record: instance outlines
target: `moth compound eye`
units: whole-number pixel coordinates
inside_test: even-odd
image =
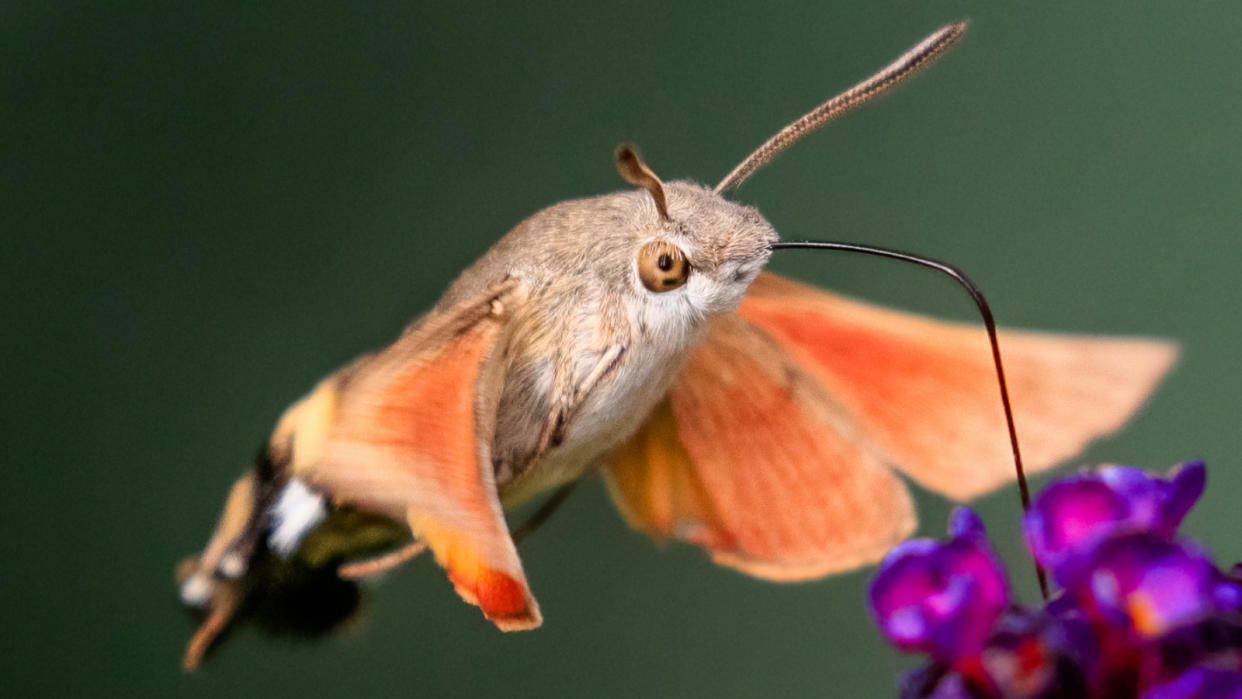
[[[649,290],[655,292],[664,292],[678,288],[686,282],[690,271],[690,265],[683,252],[676,246],[666,242],[654,241],[646,244],[639,251],[637,262],[639,276],[644,286]]]

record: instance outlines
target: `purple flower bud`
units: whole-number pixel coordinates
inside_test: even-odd
[[[871,610],[878,626],[894,645],[903,650],[928,652],[937,660],[948,663],[978,655],[993,623],[1008,603],[1009,593],[1003,568],[987,541],[980,518],[967,508],[958,508],[950,517],[952,538],[943,543],[925,539],[907,541],[894,548],[881,563],[879,571],[870,588]]]
[[[988,543],[985,529],[981,519],[974,511],[967,507],[957,507],[950,513],[948,531],[952,538],[970,539],[985,545]]]
[[[1151,532],[1167,540],[1172,539],[1179,524],[1204,490],[1205,469],[1201,460],[1177,466],[1166,478],[1153,477],[1136,468],[1115,466],[1060,479],[1050,484],[1041,492],[1024,518],[1023,526],[1029,548],[1037,561],[1050,570],[1061,585],[1070,587],[1082,572],[1096,546],[1109,537],[1130,532]]]

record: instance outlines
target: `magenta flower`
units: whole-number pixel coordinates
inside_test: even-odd
[[[993,624],[1007,605],[1009,595],[1004,570],[987,541],[982,523],[973,511],[959,507],[950,518],[950,540],[944,543],[923,539],[907,541],[894,548],[881,563],[879,572],[870,589],[871,609],[880,628],[899,649],[926,652],[944,662],[977,655]]]
[[[1239,592],[1236,584],[1223,580],[1208,557],[1185,543],[1167,541],[1149,533],[1135,533],[1112,538],[1098,545],[1080,589],[1072,590],[1081,597],[1084,605],[1107,621],[1144,637],[1159,637],[1174,629],[1196,623],[1223,609],[1223,605],[1236,602]]]
[[[929,654],[930,663],[905,675],[900,686],[902,697],[1142,697],[1146,699],[1242,697],[1242,564],[1223,574],[1205,551],[1176,534],[1179,525],[1203,491],[1206,473],[1202,462],[1190,462],[1162,478],[1128,467],[1109,467],[1060,479],[1046,486],[1024,519],[1024,532],[1033,557],[1050,569],[1062,588],[1045,605],[1034,607],[1010,603],[1004,572],[987,541],[978,517],[963,507],[953,513],[948,541],[917,540],[898,545],[883,561],[870,589],[871,611],[882,631],[898,649]]]
[[[1059,479],[1048,485],[1037,497],[1022,520],[1028,546],[1037,561],[1052,572],[1054,578],[1062,585],[1070,585],[1081,575],[1096,546],[1111,536],[1131,532],[1149,532],[1171,541],[1181,521],[1204,490],[1205,466],[1200,460],[1177,466],[1166,478],[1153,477],[1138,469],[1129,467],[1109,467]]]

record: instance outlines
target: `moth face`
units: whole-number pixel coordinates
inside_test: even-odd
[[[686,312],[701,316],[730,310],[737,305],[770,256],[770,245],[778,240],[776,232],[756,209],[728,201],[706,188],[687,182],[672,182],[667,185],[670,220],[656,235],[640,242],[634,261],[638,289],[663,306],[682,306]]]

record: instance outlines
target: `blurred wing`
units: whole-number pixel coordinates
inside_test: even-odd
[[[1012,458],[988,342],[981,325],[938,321],[850,300],[764,272],[754,283],[737,312],[772,335],[801,367],[811,374],[860,421],[865,434],[890,461],[922,485],[958,500],[972,498],[1014,478]],[[1138,408],[1177,358],[1177,345],[1162,340],[1061,335],[1009,330],[1000,332],[1000,344],[1025,463],[1030,472],[1048,468],[1082,451],[1091,440],[1118,429]]]
[[[761,329],[731,313],[715,319],[705,342],[694,353],[664,402],[636,435],[617,451],[605,475],[612,497],[630,525],[659,538],[677,538],[707,548],[715,561],[766,579],[791,580],[811,578],[873,562],[914,529],[913,507],[903,483],[852,438],[852,426],[813,378],[793,364],[777,343]]]
[[[518,300],[516,284],[507,283],[478,298],[457,305],[410,329],[390,347],[337,375],[331,424],[320,457],[311,469],[310,479],[337,499],[408,520],[414,536],[426,542],[462,597],[503,630],[532,629],[541,623],[538,607],[530,592],[498,500],[490,452],[502,375],[502,357],[508,321]]]

